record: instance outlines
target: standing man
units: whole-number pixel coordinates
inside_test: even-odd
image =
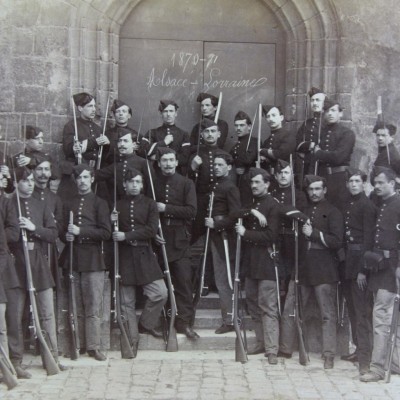
[[[375,134],[378,147],[378,154],[373,166],[378,167],[385,167],[393,169],[397,175],[400,175],[400,156],[399,152],[394,144],[393,140],[397,130],[396,126],[389,124],[385,124],[378,122],[375,126],[373,130]]]
[[[71,179],[72,169],[76,162],[76,156],[79,152],[82,156],[82,163],[90,166],[94,168],[98,157],[99,146],[108,146],[110,142],[106,135],[102,135],[101,128],[93,122],[96,114],[96,103],[94,97],[86,92],[82,92],[73,96],[74,103],[79,112],[79,116],[76,121],[78,136],[78,142],[75,141],[75,133],[74,120],[69,121],[64,127],[62,144],[65,157],[65,161],[61,165],[61,171],[62,175],[60,185],[58,191],[59,196],[63,199],[68,198],[72,193],[76,193],[76,186]]]
[[[274,172],[275,165],[278,159],[289,161],[290,155],[295,152],[296,140],[295,136],[283,128],[284,115],[280,107],[273,105],[264,105],[262,108],[263,115],[266,119],[271,131],[270,135],[264,142],[260,150],[261,159],[262,165],[273,174]]]
[[[257,156],[257,137],[250,137],[252,122],[250,117],[244,111],[239,111],[235,116],[234,121],[234,125],[238,140],[229,153],[233,156],[233,163],[238,180],[238,185],[241,197],[242,204],[247,204],[252,199],[252,195],[248,173],[250,167],[254,167]]]
[[[156,157],[157,149],[161,147],[168,147],[172,149],[176,152],[178,163],[179,163],[178,170],[182,175],[186,175],[187,169],[187,165],[190,153],[190,143],[189,134],[176,126],[175,121],[178,115],[178,104],[173,100],[161,100],[158,109],[161,115],[163,125],[155,129],[151,129],[142,139],[142,147],[147,156],[154,160]]]
[[[109,240],[111,233],[108,204],[93,193],[91,188],[94,181],[94,172],[92,167],[86,164],[81,164],[73,167],[73,174],[75,178],[78,193],[72,197],[65,208],[64,223],[65,238],[67,242],[74,241],[73,266],[77,286],[78,300],[82,299],[83,311],[84,315],[80,319],[81,323],[79,325],[85,340],[81,341],[89,356],[103,362],[107,357],[100,352],[101,334],[101,316],[103,300],[105,273],[106,268],[102,253],[102,241]],[[73,224],[69,220],[71,210],[73,214]],[[69,257],[64,268],[69,268]]]
[[[364,255],[366,251],[371,251],[373,246],[376,211],[374,206],[364,192],[367,175],[361,171],[350,168],[347,174],[347,187],[351,196],[343,211],[345,227],[345,247],[346,255],[345,262],[344,281],[342,282],[343,292],[346,300],[352,332],[353,341],[357,347],[355,353],[340,358],[347,361],[359,361],[360,376],[368,372],[371,358],[372,346],[372,295],[367,289],[367,278],[369,274],[364,265]]]
[[[163,277],[163,273],[158,263],[152,247],[151,240],[155,239],[158,227],[159,218],[155,201],[143,195],[143,176],[136,169],[128,169],[124,177],[124,185],[126,189],[126,196],[121,200],[117,202],[117,216],[113,213],[111,217],[113,221],[118,218],[119,228],[112,233],[113,240],[119,242],[119,252],[121,283],[120,287],[121,293],[121,305],[122,313],[127,317],[130,335],[132,342],[134,354],[136,355],[139,338],[139,333],[146,333],[158,338],[162,338],[163,334],[159,327],[159,321],[162,309],[168,299],[168,292]],[[136,320],[136,286],[142,286],[146,302],[138,324]]]
[[[217,334],[223,334],[234,330],[232,323],[232,297],[233,291],[229,284],[231,277],[231,266],[234,260],[229,254],[234,254],[234,233],[233,235],[234,220],[233,215],[237,213],[240,208],[240,197],[239,190],[228,176],[231,169],[233,160],[231,155],[223,151],[219,150],[214,157],[214,168],[216,179],[215,183],[210,187],[210,192],[214,192],[214,200],[212,212],[212,216],[205,218],[205,226],[210,229],[210,245],[215,282],[220,299],[221,312],[223,323],[215,332]]]
[[[324,106],[324,124],[321,131],[320,143],[314,143],[312,152],[313,156],[313,161],[317,162],[317,174],[326,179],[328,191],[328,200],[336,207],[340,210],[343,210],[344,203],[348,200],[349,194],[346,187],[346,172],[349,167],[351,157],[355,142],[355,133],[339,122],[343,116],[343,110],[340,104],[336,101],[325,99]]]
[[[199,93],[197,100],[201,105],[201,109],[202,121],[206,119],[214,121],[216,114],[218,108],[219,98],[215,96],[208,93]],[[223,149],[228,135],[229,129],[227,122],[219,118],[217,122],[218,129],[220,133],[220,137],[218,138],[217,145],[220,149]],[[190,135],[190,142],[192,146],[196,147],[200,139],[200,144],[204,143],[203,139],[200,135],[202,129],[198,122],[193,128]]]
[[[279,204],[268,192],[270,181],[270,176],[265,170],[257,168],[251,168],[249,174],[253,196],[253,201],[237,213],[237,217],[245,219],[243,225],[236,224],[236,231],[242,238],[242,257],[241,264],[246,278],[245,282],[246,300],[249,313],[255,324],[255,331],[257,343],[254,349],[248,351],[249,355],[264,353],[271,365],[278,364],[277,356],[279,345],[279,324],[278,295],[273,257],[273,249],[278,237],[279,219]]]
[[[39,154],[43,154],[43,150],[44,138],[43,131],[39,128],[33,126],[27,125],[25,130],[26,131],[22,133],[25,135],[24,139],[25,147],[22,154],[18,154],[16,162],[17,166],[21,167],[26,166],[30,167],[34,167],[34,162],[33,157]]]
[[[13,184],[19,189],[12,200],[16,215],[19,213],[17,198],[18,194],[21,207],[21,214],[19,218],[19,227],[26,230],[27,236],[27,244],[32,272],[33,285],[36,291],[36,295],[40,324],[48,339],[49,347],[55,360],[58,361],[58,353],[56,327],[53,299],[53,293],[54,281],[43,251],[44,243],[54,243],[57,237],[57,230],[54,218],[50,210],[46,208],[44,204],[32,197],[34,189],[34,180],[32,171],[24,167],[18,167],[15,171],[16,182]],[[27,295],[27,277],[23,244],[21,235],[19,240],[10,244],[10,249],[15,258],[15,266],[18,277],[18,284],[7,290],[8,307],[7,312],[8,341],[9,345],[10,359],[16,370],[18,377],[27,379],[32,376],[21,367],[24,347],[22,319]],[[59,365],[60,369],[65,370],[63,366]]]
[[[374,235],[374,243],[373,252],[365,256],[366,267],[370,270],[368,287],[374,294],[373,319],[373,347],[370,370],[368,373],[360,376],[360,382],[375,382],[383,379],[385,374],[385,363],[387,356],[389,335],[395,296],[399,291],[400,269],[399,259],[400,241],[400,232],[398,228],[400,223],[400,198],[395,189],[395,174],[392,170],[379,166],[375,172],[374,187],[375,193],[379,200]],[[396,349],[393,354],[393,361],[390,369],[396,373],[400,373],[399,355]],[[400,346],[400,332],[398,329],[395,341],[398,350]]]
[[[178,312],[175,322],[177,332],[185,334],[190,339],[196,339],[200,336],[191,328],[191,321],[194,320],[192,270],[190,256],[190,228],[192,221],[195,217],[197,204],[194,183],[189,179],[180,175],[176,171],[178,164],[175,151],[167,147],[159,147],[158,152],[158,162],[159,170],[156,175],[154,188],[157,201],[157,206],[164,236],[166,249],[175,295]]]
[[[326,96],[324,92],[316,87],[312,87],[307,94],[310,98],[312,117],[307,119],[300,127],[296,136],[296,151],[299,159],[297,165],[301,164],[299,168],[296,169],[299,175],[299,182],[303,182],[304,175],[309,174],[314,174],[315,170],[315,159],[313,163],[311,151],[314,144],[319,142],[318,137],[322,128],[323,118],[323,107]]]
[[[313,175],[306,175],[304,185],[308,195],[310,204],[306,207],[304,213],[310,218],[302,227],[303,236],[305,240],[302,244],[305,255],[302,265],[299,271],[299,282],[301,286],[301,291],[303,308],[307,309],[307,303],[313,291],[315,295],[320,312],[322,325],[322,355],[325,369],[332,369],[334,365],[334,359],[336,351],[336,291],[338,279],[338,264],[337,251],[341,248],[343,239],[343,218],[338,209],[329,203],[326,199],[327,188],[325,178]]]

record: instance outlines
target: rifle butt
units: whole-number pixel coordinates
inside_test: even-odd
[[[310,362],[308,354],[305,347],[305,343],[304,343],[303,339],[299,339],[299,363],[304,366],[309,364]]]
[[[58,366],[58,365],[50,351],[46,343],[44,346],[42,342],[41,344],[41,352],[43,359],[45,368],[48,376],[59,374],[60,370]]]
[[[247,355],[242,338],[241,337],[239,332],[239,337],[236,337],[235,344],[235,360],[236,362],[240,362],[243,364],[248,362],[248,358]]]
[[[170,318],[170,323],[168,335],[166,347],[166,351],[169,352],[176,352],[178,351],[178,347],[177,334],[174,324],[175,318]]]
[[[1,355],[0,360],[0,367],[3,377],[3,381],[6,385],[9,391],[18,385],[18,381],[17,378],[8,367],[6,362]]]
[[[79,351],[76,345],[76,342],[74,338],[75,334],[72,332],[71,333],[70,353],[70,359],[73,360],[77,360],[79,357]]]
[[[121,332],[120,339],[121,357],[124,359],[131,359],[136,357],[136,355],[132,347],[126,334],[125,334]]]

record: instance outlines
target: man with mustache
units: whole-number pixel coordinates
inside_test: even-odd
[[[73,242],[73,264],[78,300],[82,300],[84,316],[80,320],[79,328],[85,339],[82,343],[82,348],[87,350],[88,355],[99,361],[104,361],[107,357],[100,351],[101,337],[101,315],[102,309],[106,266],[104,262],[102,251],[102,241],[108,240],[111,234],[110,215],[106,201],[95,195],[92,191],[92,184],[94,180],[94,172],[92,167],[86,164],[81,164],[73,167],[73,174],[75,178],[78,193],[70,199],[65,208],[64,221],[64,232],[66,242]],[[69,258],[67,258],[64,268],[69,269]],[[69,221],[71,210],[73,214],[73,224]],[[63,250],[68,251],[68,246]]]
[[[301,261],[301,267],[299,271],[299,282],[301,286],[301,291],[303,308],[306,309],[311,293],[314,292],[320,312],[322,327],[322,354],[325,369],[332,369],[334,365],[334,359],[336,351],[336,288],[338,280],[338,260],[336,254],[343,244],[343,217],[339,210],[326,200],[327,187],[325,178],[313,175],[305,175],[304,185],[309,199],[309,204],[303,211],[310,218],[302,227],[302,237],[301,248],[305,255]]]

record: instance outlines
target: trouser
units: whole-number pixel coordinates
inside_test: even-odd
[[[221,246],[223,246],[223,242],[222,238],[219,234],[215,234],[210,237],[210,243],[213,266],[214,271],[215,283],[219,294],[220,300],[221,313],[224,324],[231,325],[232,323],[232,298],[233,290],[229,287],[227,267],[225,256],[223,250],[221,252]]]
[[[95,271],[93,272],[86,272],[74,273],[77,290],[77,302],[82,304],[83,315],[78,312],[78,325],[80,330],[80,334],[83,339],[80,343],[86,343],[83,347],[87,350],[99,350],[101,343],[101,318],[103,310],[103,300],[105,277],[105,271]]]
[[[281,318],[280,342],[279,347],[280,351],[287,354],[292,354],[297,333],[296,322],[294,317],[295,303],[295,284],[294,280],[290,280],[287,293],[283,311]]]
[[[145,329],[155,329],[159,324],[159,319],[162,309],[166,302],[168,297],[168,291],[163,279],[159,279],[142,286],[144,295],[146,296],[146,301],[139,322]],[[136,314],[136,285],[124,285],[120,284],[121,296],[121,310],[128,322],[129,331],[132,342],[139,342],[139,335]]]
[[[22,288],[7,289],[7,297],[8,301],[7,306],[6,315],[8,338],[8,343],[11,362],[16,366],[21,364],[23,356],[24,346],[23,336],[22,319],[25,303],[27,296],[27,291]],[[53,288],[46,289],[36,292],[36,302],[38,311],[41,330],[45,333],[45,337],[51,351],[55,359],[58,360],[58,352],[53,297]]]
[[[373,320],[373,348],[371,360],[371,365],[370,369],[382,377],[384,377],[385,365],[386,357],[388,353],[388,341],[390,330],[395,294],[384,289],[380,289],[374,293]],[[391,370],[395,373],[400,374],[400,330],[398,326],[397,332],[396,343],[393,355]]]
[[[248,278],[245,279],[246,300],[249,314],[255,323],[255,330],[257,342],[257,347],[264,347],[267,354],[278,354],[279,338],[279,315],[277,297],[277,291],[276,282],[271,280],[259,280]]]
[[[355,346],[358,347],[358,342],[356,324],[356,312],[355,305],[353,300],[352,291],[353,289],[352,284],[353,280],[349,279],[346,279],[341,282],[340,286],[342,287],[342,295],[346,301],[346,305],[347,307],[351,330],[352,340]],[[342,301],[339,305],[340,306],[339,313],[341,319],[342,317],[341,313],[345,311],[342,306],[343,298]]]
[[[337,284],[333,283],[331,284],[324,284],[312,286],[301,286],[301,296],[303,309],[306,309],[308,301],[312,292],[314,292],[320,312],[322,324],[322,353],[323,357],[334,357],[336,353],[336,325],[337,321],[336,308],[336,290]]]
[[[188,325],[192,320],[194,311],[193,304],[193,275],[189,257],[184,257],[184,258],[170,262],[169,264],[176,302],[178,314],[176,317],[176,325]]]
[[[0,303],[0,343],[4,350],[7,356],[9,355],[8,344],[7,330],[6,317],[6,308],[7,304],[5,303]]]

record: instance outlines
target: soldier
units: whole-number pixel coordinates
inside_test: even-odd
[[[111,232],[108,207],[106,202],[93,193],[91,187],[94,180],[94,172],[92,167],[86,164],[81,164],[73,167],[73,171],[78,191],[66,205],[64,217],[64,230],[66,242],[74,241],[73,264],[75,278],[78,289],[78,299],[82,299],[83,311],[82,321],[79,325],[83,331],[85,339],[82,351],[86,349],[89,356],[103,362],[107,357],[100,352],[101,332],[101,316],[103,300],[105,273],[106,267],[103,259],[101,242],[110,238]],[[74,218],[73,223],[68,222],[71,210]],[[63,266],[68,270],[69,258]]]
[[[132,117],[132,108],[127,104],[121,100],[115,99],[111,108],[111,111],[114,117],[115,121],[115,126],[107,130],[106,135],[109,139],[110,143],[108,154],[105,159],[105,164],[108,165],[114,163],[114,150],[117,151],[117,145],[120,128],[124,128],[125,133],[128,129],[131,132],[134,145],[133,144],[133,149],[136,153],[140,148],[139,141],[139,136],[137,131],[133,129],[128,126],[129,121]]]
[[[19,227],[27,231],[27,244],[32,271],[33,285],[36,291],[36,296],[41,328],[46,332],[50,349],[55,359],[58,360],[58,354],[56,328],[53,299],[53,293],[54,281],[49,267],[43,252],[43,243],[54,243],[57,237],[57,227],[53,216],[43,203],[33,198],[34,182],[32,171],[24,167],[18,167],[15,172],[16,181],[14,185],[18,188],[18,192],[12,200],[16,214],[18,209],[17,194],[19,198],[21,207],[21,214],[19,218]],[[18,377],[27,379],[32,376],[21,367],[24,347],[22,324],[22,319],[27,293],[27,278],[22,238],[16,242],[10,243],[10,249],[15,258],[15,266],[18,277],[18,284],[14,287],[7,291],[8,306],[6,316],[7,314],[8,339],[10,355],[10,359],[16,370]],[[62,371],[66,368],[61,365],[58,365]]]
[[[20,167],[26,166],[30,167],[34,167],[34,161],[33,156],[40,154],[44,154],[43,149],[44,140],[44,136],[43,131],[39,128],[33,126],[27,125],[24,133],[25,138],[24,142],[25,146],[24,152],[16,156],[16,165]]]
[[[178,170],[182,175],[186,175],[187,169],[187,165],[190,153],[190,143],[189,134],[176,126],[175,121],[178,115],[178,106],[176,102],[172,100],[161,100],[158,108],[163,122],[163,125],[155,129],[151,129],[142,139],[142,143],[143,151],[152,159],[156,159],[157,149],[161,147],[168,147],[172,149],[176,152],[178,163]]]
[[[193,298],[192,269],[190,263],[190,225],[196,214],[196,194],[194,185],[192,181],[176,172],[178,161],[174,150],[167,147],[159,147],[158,152],[158,162],[159,170],[156,176],[154,188],[157,201],[157,208],[159,213],[164,236],[168,261],[174,288],[178,312],[175,323],[177,332],[185,334],[190,339],[197,339],[199,336],[190,325],[194,319]]]
[[[315,159],[313,163],[311,152],[312,148],[312,143],[318,143],[323,121],[323,107],[326,96],[324,92],[318,88],[312,87],[308,93],[311,105],[312,117],[307,119],[300,127],[296,136],[296,150],[298,158],[297,166],[302,165],[295,170],[299,173],[299,181],[302,185],[304,174],[315,174]]]
[[[281,159],[289,162],[290,155],[294,152],[296,144],[295,141],[295,136],[283,128],[284,115],[280,107],[273,105],[264,105],[262,108],[262,112],[266,119],[271,131],[270,135],[264,142],[260,150],[261,160],[264,167],[274,174],[274,168],[277,160]]]
[[[98,156],[99,146],[108,146],[110,142],[106,135],[102,135],[101,128],[93,122],[96,114],[96,103],[94,97],[87,93],[83,92],[74,95],[73,100],[80,114],[76,121],[78,134],[78,142],[75,141],[75,133],[74,120],[69,121],[64,127],[62,145],[63,143],[63,151],[66,159],[61,165],[61,171],[62,175],[60,185],[58,191],[59,196],[63,199],[67,198],[72,194],[76,194],[76,186],[71,179],[72,169],[75,163],[77,154],[82,154],[82,163],[87,164],[94,168]]]
[[[151,240],[155,238],[158,227],[159,218],[155,201],[143,195],[143,177],[138,170],[129,168],[124,176],[124,185],[126,189],[126,194],[125,198],[117,202],[117,214],[113,213],[111,217],[114,222],[118,218],[120,228],[112,233],[113,240],[119,242],[119,253],[121,281],[121,305],[122,313],[127,317],[130,334],[134,352],[136,355],[139,338],[139,333],[146,333],[158,338],[163,338],[163,333],[158,328],[161,311],[167,300],[168,292],[163,278],[163,274],[152,248]],[[136,319],[136,286],[142,286],[144,294],[147,298],[138,325]]]
[[[373,316],[373,347],[370,370],[368,373],[360,376],[360,382],[375,382],[383,379],[387,367],[396,373],[400,373],[399,357],[398,352],[394,350],[392,365],[386,367],[385,362],[388,350],[388,342],[395,296],[399,291],[400,269],[399,261],[400,223],[400,197],[395,191],[395,174],[392,170],[379,166],[375,172],[374,189],[379,200],[374,235],[373,251],[365,255],[366,266],[370,273],[368,287],[373,293],[374,297]],[[400,333],[397,329],[396,348],[400,347]]]
[[[214,169],[216,178],[213,184],[210,188],[210,192],[214,192],[214,200],[212,212],[212,216],[205,218],[205,226],[210,228],[210,245],[215,282],[219,295],[223,324],[214,332],[217,334],[223,334],[234,330],[232,323],[232,289],[229,284],[229,279],[231,279],[231,266],[234,260],[232,260],[230,254],[234,254],[234,239],[233,234],[234,220],[232,215],[240,209],[240,197],[239,190],[228,176],[231,169],[233,160],[231,155],[221,150],[214,154]]]
[[[343,114],[343,110],[340,104],[336,101],[325,99],[324,106],[324,125],[322,128],[320,142],[312,145],[313,160],[317,163],[317,174],[326,179],[328,190],[327,198],[333,205],[342,210],[344,203],[348,200],[349,194],[346,188],[346,170],[348,169],[355,142],[355,133],[340,123]]]
[[[325,369],[332,369],[334,365],[334,359],[336,351],[336,291],[338,279],[338,266],[337,251],[341,248],[343,239],[343,218],[339,210],[329,203],[326,199],[327,188],[325,178],[313,175],[306,175],[304,185],[306,189],[310,204],[305,208],[304,212],[309,218],[303,226],[302,231],[305,240],[301,244],[305,253],[299,273],[299,282],[301,286],[301,291],[303,308],[306,309],[311,293],[314,292],[320,312],[322,325],[322,355]]]
[[[357,347],[355,352],[347,356],[342,356],[341,359],[348,361],[359,361],[360,376],[368,372],[372,348],[372,295],[367,289],[367,280],[368,272],[364,267],[363,257],[366,251],[372,250],[376,213],[375,208],[364,192],[367,175],[361,171],[350,168],[347,173],[347,186],[351,196],[343,211],[345,227],[345,245],[346,253],[344,277],[342,283],[343,291],[347,304],[353,340]]]
[[[252,122],[249,116],[241,110],[235,115],[234,122],[235,129],[238,139],[237,143],[233,147],[230,152],[234,160],[234,165],[236,174],[238,177],[238,185],[241,197],[242,204],[246,204],[252,199],[252,193],[250,187],[250,182],[248,176],[248,172],[250,168],[255,166],[255,162],[257,158],[257,139],[254,137],[250,137]]]
[[[249,174],[253,196],[253,201],[245,206],[245,208],[239,211],[236,216],[244,219],[243,225],[236,224],[236,231],[242,238],[242,258],[241,263],[246,278],[245,282],[246,300],[249,313],[255,324],[255,331],[257,343],[255,347],[247,353],[251,355],[265,352],[265,356],[271,365],[277,364],[277,356],[279,344],[279,327],[278,296],[273,259],[270,255],[278,238],[279,218],[279,204],[268,192],[270,181],[270,176],[265,170],[257,168],[251,168]]]
[[[219,100],[216,96],[206,93],[199,93],[197,100],[201,105],[202,122],[206,119],[214,121],[215,118]],[[220,149],[223,149],[228,135],[229,129],[227,122],[219,118],[217,122],[218,129],[220,133],[220,137],[218,138],[217,145]],[[193,128],[190,135],[190,141],[192,148],[196,148],[200,140],[200,144],[205,143],[201,135],[202,125],[201,127],[198,122]]]
[[[384,124],[378,122],[375,126],[373,130],[376,136],[376,140],[378,145],[378,154],[375,160],[374,165],[376,167],[381,166],[393,169],[397,175],[400,175],[400,156],[399,152],[395,146],[393,142],[397,129],[394,125],[390,124]]]

